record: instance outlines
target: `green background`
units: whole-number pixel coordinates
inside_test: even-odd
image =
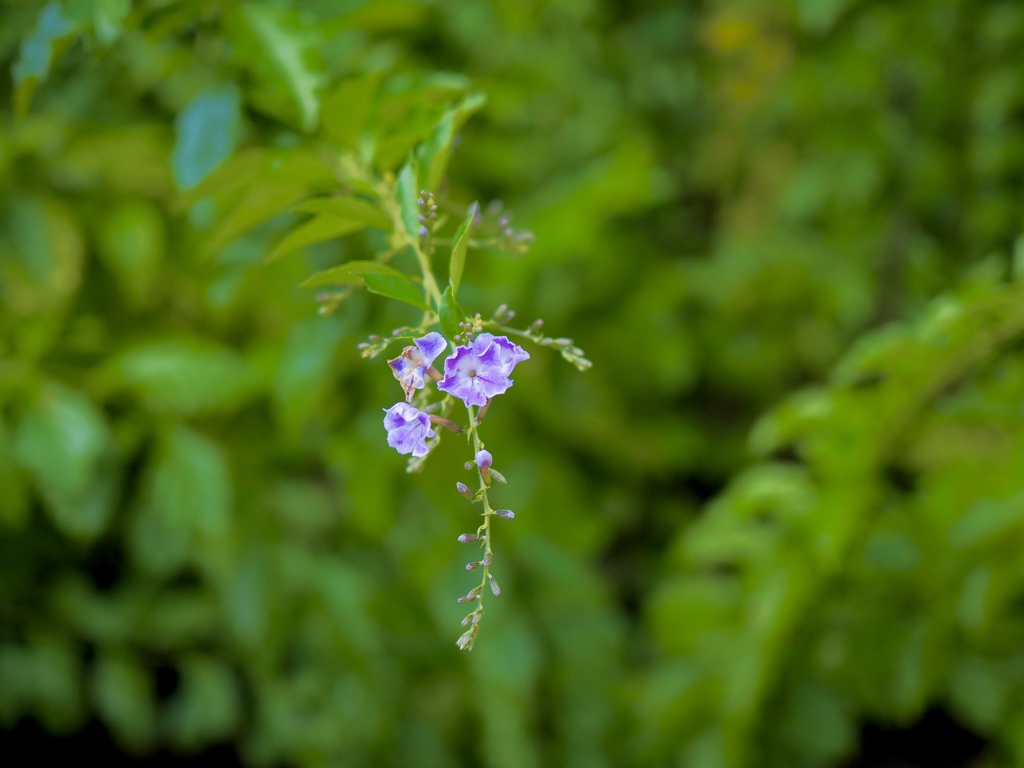
[[[973,765],[1024,765],[1024,249],[1017,247],[1024,180],[1024,8],[1013,2],[762,1],[216,2],[209,0],[21,0],[0,7],[0,191],[0,727],[33,721],[56,737],[99,722],[126,754],[197,753],[227,743],[251,766],[840,766],[860,753],[866,723],[900,730],[939,710],[981,739]],[[358,343],[418,319],[412,308],[357,291],[328,316],[317,314],[316,292],[298,287],[313,271],[381,250],[384,234],[372,229],[263,261],[303,217],[292,206],[328,185],[337,147],[370,154],[378,174],[394,173],[447,109],[471,89],[488,99],[460,133],[441,194],[454,208],[498,198],[537,242],[525,255],[494,249],[470,252],[459,303],[487,317],[501,302],[583,347],[595,368],[583,374],[536,346],[486,420],[486,441],[508,482],[493,497],[518,517],[495,528],[495,573],[501,584],[471,655],[456,650],[467,554],[455,536],[475,527],[474,509],[453,491],[468,451],[447,438],[419,475],[386,445],[381,413],[401,396],[383,358],[360,359]],[[245,157],[306,159],[251,166]]]

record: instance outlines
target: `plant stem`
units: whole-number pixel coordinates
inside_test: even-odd
[[[488,494],[488,485],[484,477],[483,472],[478,466],[477,470],[480,483],[479,493],[484,509],[483,513],[484,521],[478,528],[477,533],[483,542],[484,552],[482,560],[488,562],[482,568],[482,575],[476,600],[477,606],[474,612],[482,618],[484,610],[483,602],[484,594],[488,588],[490,561],[492,556],[491,539],[491,522],[494,512],[489,503]],[[482,442],[479,437],[476,411],[473,406],[468,406],[469,420],[468,441],[472,441],[474,456],[482,449]]]

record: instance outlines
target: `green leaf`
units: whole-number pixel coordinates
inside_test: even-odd
[[[178,189],[187,189],[195,186],[204,179],[233,153],[242,128],[241,99],[237,88],[232,84],[222,84],[210,87],[197,96],[178,116],[175,123],[176,140],[171,159],[171,166]]]
[[[107,393],[127,391],[139,398],[147,409],[153,412],[186,415],[230,412],[239,407],[255,390],[256,381],[248,364],[229,349],[201,339],[182,338],[152,341],[111,358],[96,372],[95,385]]]
[[[239,193],[270,168],[272,163],[281,161],[269,150],[262,148],[250,148],[241,151],[211,172],[206,178],[195,187],[179,195],[177,205],[181,211],[206,198],[225,198]]]
[[[307,420],[312,419],[321,412],[336,384],[337,376],[336,360],[338,347],[346,329],[336,315],[332,318],[312,317],[293,323],[279,359],[275,361],[272,389],[275,412],[281,422],[296,430]]]
[[[225,532],[229,523],[232,503],[232,490],[227,459],[219,445],[199,433],[184,427],[177,427],[167,435],[160,460],[153,478],[152,503],[158,507],[163,518],[177,525],[184,525],[199,534],[213,536]]]
[[[448,339],[455,339],[460,332],[459,324],[465,321],[466,315],[455,299],[452,286],[448,285],[442,296],[438,311],[442,331]]]
[[[425,188],[430,191],[437,191],[445,174],[455,138],[468,118],[482,107],[486,100],[482,93],[473,93],[468,95],[454,107],[446,112],[434,128],[428,138],[418,149],[417,154]]]
[[[16,460],[32,475],[54,521],[66,534],[88,538],[99,534],[110,519],[119,479],[116,467],[111,466],[111,440],[103,415],[88,399],[78,392],[53,383],[47,383],[18,425],[14,449]]]
[[[0,419],[0,500],[0,525],[21,528],[28,522],[30,513],[29,498],[25,480],[14,461],[14,448],[13,441],[2,419]]]
[[[338,87],[324,98],[321,107],[321,127],[327,137],[343,147],[350,149],[358,149],[360,137],[369,120],[371,107],[379,88],[381,77],[378,72],[344,80]]]
[[[358,221],[368,226],[387,231],[391,229],[391,221],[383,211],[375,204],[356,197],[345,196],[311,198],[292,209],[296,212],[328,215],[344,220]]]
[[[1019,493],[1009,498],[1000,500],[984,499],[974,504],[949,530],[949,541],[955,548],[967,548],[1004,541],[1024,528],[1024,493]]]
[[[276,6],[250,2],[236,5],[229,14],[228,26],[240,57],[261,79],[263,88],[254,92],[253,97],[259,105],[273,113],[284,112],[281,116],[295,115],[299,126],[308,133],[316,127],[319,108],[318,92],[322,81],[321,66],[316,59],[317,55],[315,29],[300,22],[297,16]]]
[[[98,219],[95,245],[98,256],[115,278],[119,288],[128,305],[137,308],[143,306],[149,299],[159,279],[159,273],[167,247],[167,238],[164,220],[156,204],[140,199],[128,199],[103,210]]]
[[[119,38],[124,30],[124,22],[131,9],[131,0],[64,0],[63,7],[68,18],[79,27],[92,31],[94,39],[103,47],[109,46]]]
[[[6,300],[17,294],[22,313],[55,316],[59,308],[67,303],[79,290],[85,268],[85,242],[77,224],[76,212],[56,197],[37,198],[29,193],[9,199],[5,214],[0,217],[0,230],[4,231],[3,255],[0,259],[0,280]]]
[[[63,13],[60,3],[51,1],[42,11],[34,31],[23,42],[20,48],[18,57],[11,68],[15,87],[14,98],[15,113],[20,119],[27,114],[33,95],[40,84],[46,80],[53,65],[67,47],[78,30],[78,26]]]
[[[315,274],[302,283],[302,287],[315,287],[341,284],[356,285],[363,284],[369,292],[398,300],[429,312],[430,308],[425,302],[418,284],[409,277],[390,266],[372,261],[353,261]]]
[[[465,219],[456,232],[453,239],[453,245],[450,263],[450,283],[453,300],[457,295],[464,269],[469,243],[469,233],[475,218],[478,214],[479,205],[475,202],[470,205]]]
[[[397,196],[401,211],[402,220],[408,234],[414,238],[418,238],[419,222],[418,217],[420,213],[417,201],[419,194],[417,187],[418,165],[415,160],[409,160],[399,173],[397,183]]]
[[[105,652],[96,660],[91,679],[92,694],[99,712],[118,740],[127,747],[138,750],[149,744],[154,735],[156,720],[156,707],[153,686],[149,676],[137,659],[133,658],[122,652]]]
[[[219,202],[219,208],[228,210],[202,247],[207,256],[216,253],[233,240],[253,228],[289,211],[295,204],[312,194],[336,187],[336,182],[330,169],[315,153],[304,149],[282,151],[247,153],[226,163],[196,188],[181,196],[178,203],[188,206],[206,197],[215,197]]]
[[[231,738],[241,719],[242,707],[239,683],[229,666],[216,657],[201,655],[191,655],[185,659],[180,668],[181,683],[169,705],[167,722],[176,743],[191,751]]]
[[[164,433],[153,461],[146,475],[144,495],[130,533],[133,554],[139,564],[152,573],[168,575],[185,566],[190,560],[203,558],[202,548],[208,545],[218,545],[229,530],[233,497],[229,466],[226,455],[218,444],[197,432],[182,426],[175,426]]]
[[[314,218],[298,226],[281,239],[267,257],[267,262],[272,261],[309,245],[337,238],[365,228],[365,223],[359,221],[342,219],[329,215],[322,215]]]
[[[306,196],[307,192],[303,187],[292,184],[259,184],[252,187],[220,222],[203,246],[203,252],[208,255],[216,254],[228,244],[244,233],[290,210],[294,204]]]
[[[131,0],[95,0],[93,25],[95,37],[102,45],[107,46],[116,41],[124,31],[124,22],[131,8]]]

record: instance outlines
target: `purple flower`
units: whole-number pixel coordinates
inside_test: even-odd
[[[404,402],[400,402],[387,411],[383,421],[385,427],[388,432],[388,444],[402,454],[411,454],[415,457],[425,456],[429,451],[425,439],[434,437],[435,433],[431,427],[429,415]]]
[[[475,454],[475,462],[479,468],[489,468],[492,463],[492,455],[487,451],[482,449]]]
[[[489,399],[506,391],[513,383],[509,376],[516,364],[529,358],[529,354],[505,337],[496,337],[488,333],[481,333],[467,346],[458,346],[454,354],[445,359],[443,379],[438,383],[438,389],[458,397],[468,406],[484,406]]]
[[[489,333],[481,333],[471,342],[470,347],[475,353],[482,353],[489,347],[496,347],[496,354],[499,362],[501,373],[506,376],[510,376],[514,368],[518,363],[529,359],[530,355],[521,347],[513,343],[505,336],[496,337]]]
[[[388,362],[406,394],[406,402],[411,401],[414,391],[424,387],[424,374],[431,370],[432,361],[447,347],[447,342],[441,334],[433,331],[422,337],[414,340],[414,346],[409,346],[405,348],[400,356]]]

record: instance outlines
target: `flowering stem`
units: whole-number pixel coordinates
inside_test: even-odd
[[[490,579],[490,566],[492,558],[491,539],[491,520],[495,513],[488,502],[488,485],[483,468],[477,467],[480,484],[478,495],[483,505],[483,522],[476,531],[483,546],[484,552],[481,560],[482,566],[481,582],[475,589],[477,607],[468,615],[471,624],[464,636],[466,640],[465,648],[471,651],[478,629],[478,625],[484,613],[483,599]],[[467,406],[469,417],[469,425],[467,439],[472,442],[474,455],[481,451],[482,445],[478,430],[477,414],[473,406]]]
[[[441,294],[432,270],[428,252],[424,250],[418,238],[412,235],[408,234],[402,216],[402,210],[392,185],[385,181],[380,183],[379,190],[379,199],[392,221],[394,231],[393,242],[395,246],[394,251],[400,250],[407,245],[413,249],[422,273],[426,304],[430,306],[437,306],[440,302]],[[424,318],[423,326],[431,325],[435,316],[433,312],[426,312]]]

